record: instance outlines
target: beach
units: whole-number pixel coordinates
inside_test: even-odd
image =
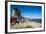
[[[23,22],[19,22],[19,24],[17,23],[14,25],[10,25],[10,28],[13,29],[19,29],[30,28],[38,28],[42,27],[42,24],[34,22],[28,21],[25,22],[21,23]]]

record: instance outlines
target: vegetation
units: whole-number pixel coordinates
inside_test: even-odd
[[[24,28],[34,28],[32,26],[28,25]]]

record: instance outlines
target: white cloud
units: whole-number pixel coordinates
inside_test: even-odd
[[[32,18],[28,16],[27,16],[23,16],[27,18]]]
[[[41,19],[41,17],[35,17],[25,16],[23,17],[34,19]]]

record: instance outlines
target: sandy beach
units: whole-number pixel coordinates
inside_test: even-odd
[[[11,25],[11,27],[9,28],[14,29],[18,29],[29,28],[39,28],[43,26],[39,23],[28,21],[27,21],[23,23],[20,22],[19,24],[16,23],[15,25]]]

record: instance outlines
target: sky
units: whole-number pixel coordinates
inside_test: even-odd
[[[17,8],[21,11],[21,14],[22,16],[34,19],[41,19],[42,17],[42,7],[40,6],[32,6],[20,5],[10,5],[10,14],[12,15],[14,8],[18,7]]]

